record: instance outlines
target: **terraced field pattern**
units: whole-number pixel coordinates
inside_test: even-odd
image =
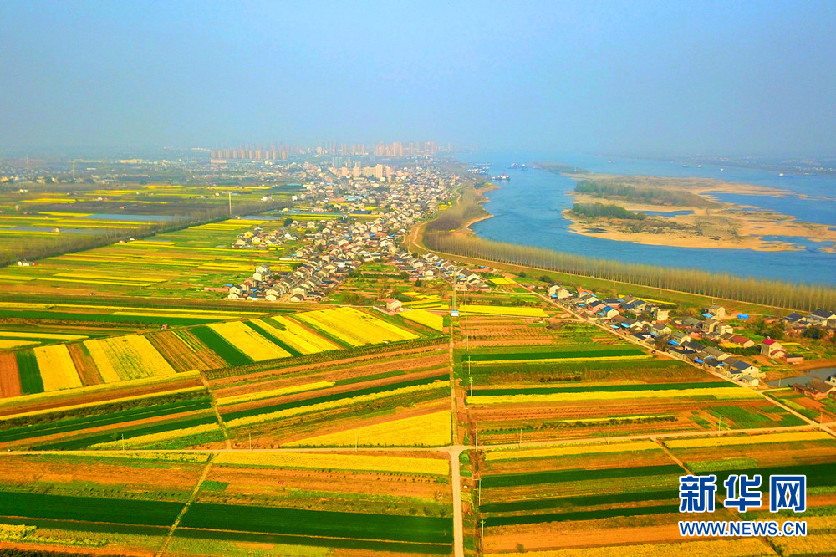
[[[410,292],[405,311],[394,316],[369,306],[204,302],[68,296],[58,304],[38,299],[0,303],[0,385],[0,549],[105,555],[608,555],[825,555],[833,546],[836,488],[832,480],[836,440],[762,394],[622,340],[539,299],[515,283],[502,282],[500,294],[472,297],[456,319],[446,315],[447,299],[431,289]],[[810,535],[805,539],[683,541],[678,535],[678,478],[685,473],[777,472],[808,474]],[[139,245],[107,249],[147,250],[150,258],[170,249]],[[761,508],[744,518],[770,516]],[[217,223],[225,233],[238,223]],[[116,293],[120,285],[97,285]],[[366,283],[355,279],[354,294]]]
[[[751,390],[712,376],[685,363],[621,340],[592,325],[568,320],[557,323],[551,329],[524,317],[486,316],[461,319],[461,330],[457,332],[455,356],[456,374],[464,388],[459,418],[470,439],[484,444],[555,440],[594,436],[620,436],[693,430],[701,431],[799,426],[807,423]]]

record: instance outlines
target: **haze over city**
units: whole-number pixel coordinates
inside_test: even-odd
[[[836,77],[831,68],[836,55],[836,4],[828,2],[736,2],[665,3],[653,2],[558,3],[554,2],[387,3],[178,2],[174,3],[7,1],[0,4],[0,36],[4,37],[0,63],[0,149],[10,151],[85,147],[223,147],[244,142],[389,141],[415,139],[494,149],[582,150],[598,152],[829,155],[836,140]]]

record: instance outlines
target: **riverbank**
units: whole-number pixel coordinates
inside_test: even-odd
[[[559,173],[580,182],[570,193],[576,203],[589,204],[599,203],[616,205],[632,212],[642,213],[648,217],[641,219],[628,219],[582,216],[571,210],[564,210],[562,216],[570,222],[569,232],[587,237],[666,247],[747,250],[763,252],[784,252],[816,249],[826,252],[836,251],[836,230],[825,224],[804,222],[783,213],[717,200],[715,193],[777,197],[794,196],[793,192],[771,187],[734,183],[704,178],[680,178],[641,176],[629,176],[568,172]],[[661,202],[671,199],[682,201],[675,205]]]

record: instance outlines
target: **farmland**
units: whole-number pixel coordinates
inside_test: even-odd
[[[450,554],[452,541],[449,463],[443,455],[349,454],[173,454],[127,452],[107,455],[17,455],[0,458],[0,521],[4,524],[2,544],[6,547],[102,549],[108,553],[151,554],[161,550],[177,554],[213,554],[246,555],[254,543],[274,553],[308,555],[330,550],[360,550],[367,554]],[[183,511],[182,518],[169,538],[169,530]]]
[[[576,437],[633,435],[652,432],[794,426],[803,425],[803,421],[750,390],[725,381],[719,381],[684,363],[655,355],[585,324],[567,320],[544,323],[525,317],[493,316],[460,318],[460,328],[456,333],[455,373],[463,386],[461,400],[466,412],[459,416],[469,439],[485,444],[527,441],[545,441]]]
[[[208,383],[218,405],[218,411],[230,435],[232,447],[259,447],[340,445],[379,446],[443,446],[450,442],[450,379],[449,357],[442,342],[414,348],[384,347],[379,353],[367,354],[348,351],[344,356],[338,351],[330,361],[317,364],[289,361],[285,366],[240,376],[219,376]]]
[[[80,194],[67,212],[58,211],[59,196],[24,196],[25,204],[57,227],[121,226],[121,243],[58,255],[0,271],[0,528],[2,548],[136,555],[359,555],[452,554],[458,510],[463,513],[465,555],[666,553],[673,555],[815,553],[832,537],[833,496],[826,469],[835,459],[833,437],[759,393],[634,344],[581,320],[545,299],[546,283],[478,268],[461,272],[476,282],[454,296],[447,263],[432,260],[420,268],[407,266],[393,235],[348,226],[325,234],[327,226],[351,224],[354,217],[308,212],[285,216],[266,214],[151,230],[125,213],[92,209],[96,197],[106,197],[140,215],[136,207],[148,200],[148,214],[166,214],[158,200],[173,201],[178,189],[158,183],[152,188],[93,188]],[[698,473],[767,470],[802,470],[814,480],[810,493],[814,534],[806,540],[682,541],[675,528],[678,515],[677,479],[686,469]],[[224,285],[254,286],[243,280],[264,262],[279,273],[294,271],[311,278],[327,266],[345,268],[308,291],[299,303],[225,299]],[[270,248],[231,249],[236,237],[291,219],[305,222]],[[780,389],[769,395],[807,419],[815,416],[797,394]],[[208,205],[218,205],[217,186],[183,187],[185,197],[209,195]],[[239,189],[241,199],[256,200],[271,187]]]
[[[0,275],[0,281],[7,293],[18,292],[36,294],[61,292],[71,296],[90,292],[106,296],[124,296],[133,298],[168,297],[179,299],[205,298],[216,299],[216,294],[203,291],[204,287],[213,287],[244,278],[250,274],[264,256],[230,248],[230,239],[256,225],[270,226],[271,220],[230,219],[222,222],[194,226],[181,230],[156,234],[153,238],[112,244],[104,247],[47,258],[39,261],[37,266],[5,268]],[[290,269],[290,264],[274,264],[275,270]],[[291,242],[286,248],[294,247]]]
[[[729,555],[828,554],[836,485],[824,470],[836,455],[836,440],[822,432],[788,432],[776,434],[671,439],[658,442],[648,440],[557,445],[552,447],[472,451],[468,459],[475,479],[467,481],[469,495],[464,502],[465,512],[484,555],[518,555],[525,552],[549,551],[549,555],[605,555],[620,554]],[[806,473],[808,477],[808,513],[804,515],[811,529],[806,538],[788,538],[690,541],[682,539],[676,523],[683,518],[679,512],[678,477],[686,472],[666,451],[670,451],[691,473],[717,473],[719,486],[728,473]],[[739,515],[740,519],[748,520],[776,518],[763,508]],[[716,512],[707,519],[730,520],[738,517],[718,503]],[[778,516],[779,521],[792,518],[791,514]],[[746,457],[741,459],[740,450],[745,445]]]

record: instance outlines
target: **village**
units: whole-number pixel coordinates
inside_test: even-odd
[[[420,257],[406,252],[398,247],[405,234],[414,223],[436,212],[440,204],[446,202],[458,179],[435,168],[416,168],[410,172],[399,171],[392,182],[373,182],[361,177],[350,180],[353,196],[342,196],[341,185],[323,179],[319,184],[308,184],[302,198],[312,201],[306,212],[283,212],[283,225],[271,231],[258,226],[236,238],[232,248],[264,251],[284,245],[293,245],[295,250],[277,261],[294,266],[292,271],[276,272],[266,263],[259,265],[251,276],[237,284],[230,283],[212,290],[224,292],[230,300],[297,302],[317,302],[330,293],[362,264],[380,260],[390,260],[412,279],[450,278],[459,274],[459,268],[431,254]],[[485,287],[480,276],[465,277],[472,287]],[[304,220],[303,214],[310,215],[314,220]],[[374,204],[374,212],[369,210],[370,204]]]
[[[745,385],[754,387],[760,384],[766,374],[758,366],[738,357],[740,353],[757,354],[771,360],[797,365],[804,361],[803,355],[791,352],[788,341],[786,346],[768,336],[758,344],[750,338],[736,333],[729,321],[733,319],[744,321],[749,320],[749,315],[729,313],[722,305],[714,304],[707,308],[697,317],[671,317],[669,308],[628,295],[620,298],[600,299],[591,292],[580,288],[575,294],[560,285],[552,285],[549,289],[549,297],[579,317],[610,329],[620,336],[670,354]],[[766,317],[764,322],[791,336],[800,336],[810,329],[822,330],[826,334],[836,334],[836,312],[818,309],[805,316],[794,312],[782,318]],[[794,389],[818,400],[828,397],[836,398],[836,373],[823,380],[794,383]]]

